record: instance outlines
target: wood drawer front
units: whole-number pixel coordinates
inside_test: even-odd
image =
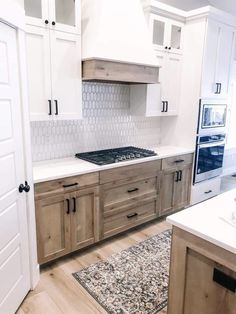
[[[103,193],[104,211],[106,211],[110,209],[112,209],[117,206],[121,206],[127,202],[125,201],[132,201],[132,200],[136,201],[138,198],[143,197],[147,195],[154,196],[158,193],[157,180],[156,176],[155,178],[150,178],[145,180],[132,182],[128,184],[117,186],[113,188],[106,189],[105,188]]]
[[[190,154],[180,155],[178,156],[166,158],[162,160],[162,169],[165,170],[171,168],[173,168],[180,167],[184,165],[191,164],[193,161],[193,155],[192,153]]]
[[[143,177],[154,177],[161,169],[161,160],[154,160],[156,161],[146,162],[141,162],[141,163],[130,166],[125,166],[103,171],[100,172],[100,184],[102,184],[113,181],[124,180],[128,178]]]
[[[83,175],[78,176],[68,177],[56,180],[49,181],[35,184],[35,193],[36,199],[47,197],[58,193],[65,193],[77,190],[78,189],[83,188],[87,186],[95,185],[99,183],[99,173],[97,172],[93,172],[95,173],[91,173]]]
[[[120,213],[120,212],[110,216],[104,218],[104,237],[106,237],[111,236],[128,229],[132,227],[142,223],[153,219],[157,217],[156,208],[156,201],[151,201],[153,202],[146,203],[141,206],[136,207]]]

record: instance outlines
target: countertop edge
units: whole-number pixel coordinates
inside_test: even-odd
[[[180,155],[184,155],[194,153],[194,149],[187,148],[185,149],[177,148],[181,150],[171,153],[162,154],[155,156],[123,162],[123,163],[104,165],[106,166],[100,166],[78,159],[81,162],[87,163],[90,165],[91,169],[87,169],[72,171],[68,171],[67,173],[63,173],[56,175],[48,175],[42,176],[38,178],[37,177],[34,173],[33,178],[34,176],[34,181],[33,179],[34,184],[55,180],[67,177],[71,177],[79,175],[87,174],[95,172],[98,172],[111,169],[127,166],[144,163],[157,160],[173,157]],[[41,168],[45,167],[46,168],[47,161],[42,161],[44,162],[37,162],[33,163],[33,172],[37,167],[41,167]],[[63,158],[61,159],[56,159],[57,161],[60,160],[62,161],[70,158]],[[48,164],[52,163],[54,161],[52,160],[48,160]]]

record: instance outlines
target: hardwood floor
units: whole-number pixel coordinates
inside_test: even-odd
[[[91,314],[98,313],[103,314],[107,313],[78,283],[71,275],[74,272],[78,271],[82,268],[87,266],[100,260],[104,260],[112,254],[117,253],[131,246],[152,236],[162,232],[171,226],[164,221],[160,221],[147,224],[134,230],[115,237],[102,243],[78,253],[74,254],[69,257],[63,258],[45,267],[41,270],[41,276],[40,281],[35,290],[30,292],[17,312],[17,314],[72,314],[76,313],[85,314]],[[163,314],[167,313],[166,309],[164,309],[158,314]]]

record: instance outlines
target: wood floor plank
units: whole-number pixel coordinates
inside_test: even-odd
[[[150,237],[169,229],[171,226],[163,220],[151,223],[107,240],[92,247],[59,260],[41,269],[40,281],[35,290],[29,293],[17,313],[18,314],[93,314],[105,314],[107,313],[95,300],[73,277],[72,273],[76,272],[83,268],[88,266],[101,260],[105,260],[113,254],[117,253]],[[164,309],[158,314],[167,314],[166,308]]]

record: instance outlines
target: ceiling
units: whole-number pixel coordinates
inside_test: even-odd
[[[211,5],[222,10],[229,12],[232,14],[236,15],[236,1],[234,0],[223,0],[225,1],[219,0],[158,0],[162,2],[186,11],[198,8],[203,6],[210,5]]]

